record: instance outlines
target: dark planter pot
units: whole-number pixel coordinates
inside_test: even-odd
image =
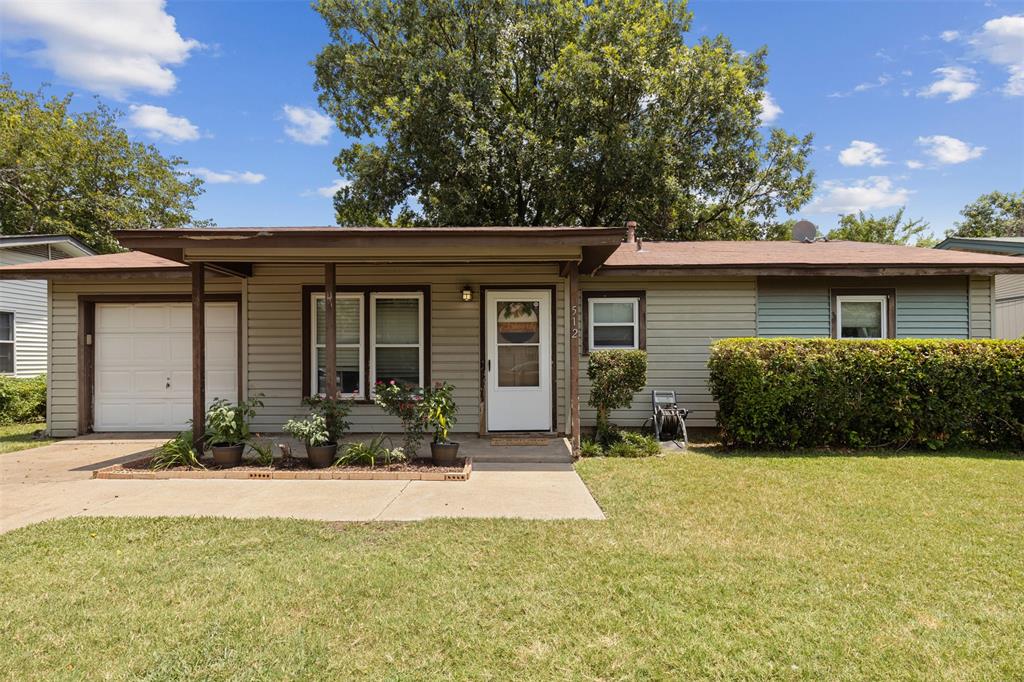
[[[335,459],[337,451],[337,444],[333,444],[320,446],[311,446],[307,444],[305,446],[309,465],[313,468],[325,468],[331,466]]]
[[[244,443],[239,445],[215,445],[211,447],[214,463],[219,466],[224,467],[232,467],[239,466],[242,462],[242,457],[245,447]]]
[[[451,466],[456,464],[457,460],[457,455],[459,447],[459,443],[453,442],[445,443],[431,443],[431,448],[432,460],[435,465],[442,466]]]

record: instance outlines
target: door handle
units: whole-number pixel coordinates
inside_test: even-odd
[[[489,358],[487,361],[487,371],[490,372],[491,370],[491,361]]]
[[[166,378],[166,383],[165,388],[171,388],[171,378],[169,377]]]

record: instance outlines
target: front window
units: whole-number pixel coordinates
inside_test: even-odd
[[[589,300],[588,316],[590,325],[589,334],[589,350],[618,349],[635,349],[639,347],[639,298],[593,298]]]
[[[354,295],[336,294],[336,357],[337,385],[340,392],[362,398],[364,357],[363,340],[363,297],[359,294]],[[325,298],[322,294],[313,294],[314,310],[314,346],[311,350],[314,354],[312,385],[314,393],[326,393],[326,360],[325,349],[326,329]]]
[[[422,293],[393,294],[389,293],[372,293],[371,298],[371,332],[372,348],[371,387],[378,381],[388,382],[392,380],[402,383],[423,385],[423,319]]]
[[[837,338],[846,339],[884,339],[888,336],[887,321],[887,297],[883,295],[872,295],[870,296],[840,296],[836,298],[837,312]]]
[[[0,374],[13,374],[15,370],[14,365],[15,337],[14,320],[14,312],[0,312]]]

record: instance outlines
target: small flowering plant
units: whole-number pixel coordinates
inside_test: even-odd
[[[303,402],[309,407],[312,415],[321,417],[324,421],[327,434],[326,443],[337,443],[344,435],[350,425],[346,418],[351,410],[352,400],[339,396],[332,397],[323,393],[305,398]]]
[[[422,407],[424,399],[424,388],[411,384],[400,383],[394,380],[386,382],[378,380],[375,386],[374,401],[386,414],[400,418],[405,435],[403,449],[407,455],[414,456],[426,430],[426,422]]]

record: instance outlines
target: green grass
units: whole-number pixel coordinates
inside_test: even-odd
[[[69,519],[0,535],[0,673],[14,679],[92,678],[199,679],[734,679],[1020,679],[1024,672],[1024,460],[1011,456],[728,456],[709,451],[644,460],[584,460],[578,467],[608,515],[608,522],[438,521],[409,524],[322,524],[313,522],[164,519]]]
[[[25,424],[0,425],[0,454],[33,448],[53,443],[54,439],[43,438],[39,439],[34,437],[35,432],[46,427],[45,423],[29,423]]]

